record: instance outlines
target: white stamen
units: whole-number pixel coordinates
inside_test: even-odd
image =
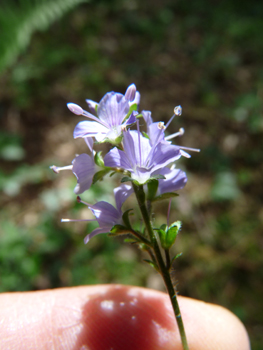
[[[177,116],[181,116],[182,114],[182,107],[179,105],[175,107],[174,110],[174,114]]]
[[[191,154],[190,156],[186,151],[185,153],[182,149],[181,151],[181,147],[180,150],[181,155],[187,158],[191,158]]]
[[[180,128],[179,131],[173,134],[166,137],[165,136],[165,140],[169,140],[176,137],[181,136],[184,134],[184,129],[182,128]]]
[[[83,222],[92,221],[96,221],[96,219],[89,219],[91,220],[85,219],[73,219],[63,218],[62,217],[61,222]]]
[[[57,175],[60,171],[65,170],[72,170],[73,166],[73,165],[66,166],[62,167],[58,167],[54,165],[49,167],[51,168],[49,169],[52,169]]]
[[[69,110],[73,113],[77,115],[83,115],[83,111],[84,112],[82,108],[76,104],[72,103],[68,103],[67,106]]]
[[[181,146],[180,147],[179,145],[180,149],[184,149],[189,151],[200,152],[200,149],[193,148]]]
[[[174,109],[174,113],[173,115],[168,122],[165,127],[166,127],[167,130],[167,128],[170,124],[174,118],[176,116],[180,116],[182,113],[182,108],[179,104],[179,106],[176,106]]]

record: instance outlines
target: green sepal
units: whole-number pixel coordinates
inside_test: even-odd
[[[119,224],[115,224],[117,225],[114,225],[110,231],[109,236],[114,236],[130,233],[130,230],[125,226]]]
[[[157,272],[159,272],[159,268],[158,268],[157,264],[150,260],[146,259],[142,260],[144,261],[154,268]]]
[[[162,179],[166,179],[164,175],[158,174],[154,175],[147,181],[157,180]]]
[[[115,140],[107,139],[109,138],[105,138],[101,141],[96,143],[99,143],[97,144],[109,143],[114,146],[117,146],[117,148],[120,144],[122,140],[123,136],[122,135],[118,136]]]
[[[156,194],[158,187],[159,183],[157,179],[153,179],[150,181],[148,181],[147,185],[148,189],[147,200],[148,200],[152,201],[154,198]]]
[[[130,212],[134,209],[129,209],[127,210],[123,213],[122,218],[123,221],[126,226],[126,227],[131,228],[131,226],[129,218]]]
[[[168,193],[164,193],[156,197],[151,201],[153,202],[160,201],[162,200],[171,198],[179,196],[177,193],[171,192],[166,192]]]
[[[121,179],[121,183],[122,183],[130,181],[135,181],[130,177],[126,176]]]
[[[92,184],[94,184],[98,181],[103,179],[104,176],[108,174],[111,169],[112,168],[105,168],[104,170],[98,171],[98,172],[94,174]]]
[[[162,247],[166,246],[165,245],[166,235],[166,230],[158,229],[157,231]]]
[[[169,249],[173,245],[175,241],[182,224],[180,221],[176,221],[171,225],[167,231],[166,236],[164,249]]]
[[[157,228],[157,232],[159,236],[161,244],[164,249],[169,250],[174,243],[175,241],[180,228],[181,228],[181,223],[180,221],[176,221],[168,227],[166,225],[162,225],[158,230]]]
[[[142,133],[145,138],[150,139],[149,135],[145,132],[143,131]]]
[[[101,167],[104,167],[104,161],[101,154],[102,154],[102,151],[98,152],[96,152],[95,155],[94,160],[96,164],[97,165]]]
[[[129,118],[133,111],[137,111],[138,107],[139,106],[135,103],[131,105],[127,114],[124,120],[125,121]]]
[[[138,105],[136,103],[132,104],[129,108],[129,110],[127,114],[123,120],[122,123],[123,123],[128,120],[131,115],[133,111],[137,111]],[[134,124],[134,123],[130,124],[127,126],[130,126]]]

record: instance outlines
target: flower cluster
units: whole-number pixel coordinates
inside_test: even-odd
[[[73,103],[68,103],[69,110],[75,114],[83,116],[91,120],[80,121],[76,126],[73,134],[74,138],[83,138],[89,149],[89,154],[80,154],[72,161],[72,165],[61,167],[52,166],[51,168],[57,173],[62,170],[71,170],[77,178],[77,183],[74,192],[78,195],[89,189],[91,185],[111,172],[116,171],[123,174],[122,182],[130,182],[131,185],[123,184],[114,190],[116,208],[110,204],[102,201],[93,205],[80,201],[88,206],[92,212],[99,226],[85,238],[85,244],[92,237],[100,233],[110,232],[114,226],[123,224],[122,204],[134,190],[134,186],[143,186],[148,194],[148,199],[153,201],[164,196],[168,198],[173,196],[174,192],[183,188],[188,180],[185,172],[175,167],[175,163],[181,156],[190,157],[181,146],[173,145],[170,140],[177,136],[183,135],[183,128],[173,135],[165,136],[165,132],[174,117],[182,114],[181,106],[175,107],[173,116],[165,126],[163,122],[153,122],[150,111],[137,112],[140,100],[140,95],[133,83],[127,89],[124,95],[114,92],[107,93],[99,103],[86,99],[90,112],[85,111],[79,106]],[[113,147],[103,158],[100,152],[95,151],[94,144],[102,143],[109,142]],[[146,132],[141,132],[139,123],[142,119],[146,123]],[[65,218],[63,221],[72,221]]]

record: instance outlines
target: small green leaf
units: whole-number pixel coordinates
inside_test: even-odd
[[[106,168],[106,169],[99,171],[98,172],[94,174],[93,179],[93,183],[94,185],[97,181],[102,180],[105,175],[108,174],[111,169],[110,168]]]
[[[171,261],[171,266],[175,260],[181,256],[182,256],[183,253],[181,252],[179,253],[173,257]]]
[[[167,231],[167,225],[166,224],[162,224],[160,227],[161,230]]]
[[[153,179],[147,183],[148,190],[148,194],[147,199],[151,201],[153,200],[156,194],[158,187],[159,184],[157,179]]]
[[[158,180],[161,179],[165,179],[165,176],[160,174],[155,174],[157,175],[153,175],[148,181],[154,180],[154,179]]]
[[[143,131],[142,133],[145,138],[150,139],[149,135],[145,132]]]
[[[159,269],[157,265],[155,265],[157,264],[152,261],[147,259],[144,259],[144,261],[154,268],[158,273],[159,271]]]
[[[168,227],[164,224],[158,229],[156,229],[162,246],[164,249],[169,250],[174,243],[180,228],[181,228],[181,222],[179,221],[177,221],[173,223]]]
[[[122,218],[123,221],[126,226],[126,227],[131,228],[131,226],[129,218],[130,212],[134,209],[129,209],[127,210],[123,213]]]
[[[165,245],[166,237],[166,231],[161,229],[160,229],[158,230],[157,231],[158,234],[162,247],[166,246]]]
[[[109,236],[114,236],[130,233],[130,230],[125,226],[118,224],[114,226],[113,226],[111,230],[110,231]]]
[[[94,159],[95,162],[98,166],[103,167],[104,167],[104,161],[101,154],[102,154],[101,150],[100,152],[96,152]]]
[[[177,193],[170,192],[166,192],[168,193],[165,193],[156,197],[151,201],[153,202],[160,201],[162,200],[171,198],[179,196]]]
[[[126,176],[121,179],[121,183],[128,182],[128,181],[132,181],[134,180],[130,177]]]
[[[124,119],[124,121],[128,120],[128,119],[132,113],[133,111],[137,111],[138,106],[136,105],[138,104],[132,104],[130,107],[128,112]]]
[[[175,241],[182,224],[180,221],[176,221],[171,225],[170,226],[168,230],[167,230],[165,242],[165,249],[170,249],[172,245],[173,245]]]

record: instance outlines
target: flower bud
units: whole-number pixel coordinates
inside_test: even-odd
[[[127,89],[125,95],[125,99],[129,101],[133,101],[135,98],[136,92],[136,88],[135,84],[131,84]]]
[[[79,106],[76,104],[72,103],[68,103],[67,106],[69,110],[73,113],[77,115],[82,115],[83,113],[83,109]]]

